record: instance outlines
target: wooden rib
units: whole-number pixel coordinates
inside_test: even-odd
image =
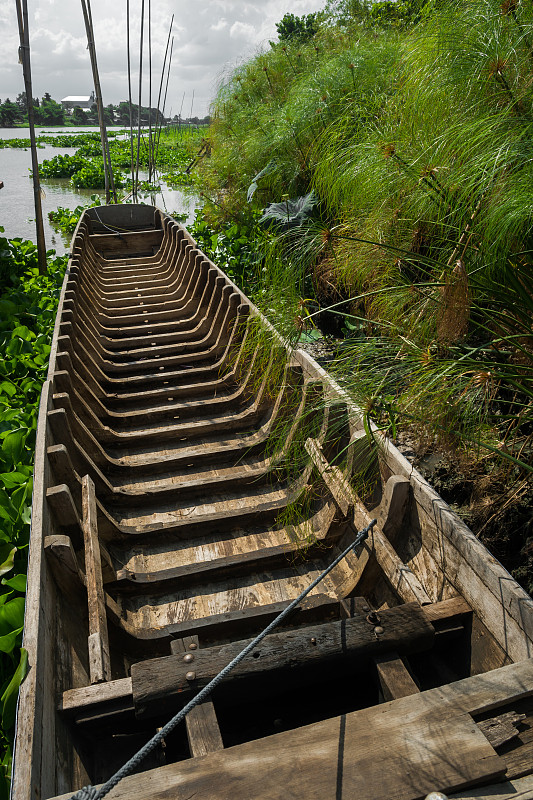
[[[355,573],[351,574],[347,580],[338,587],[343,597],[354,590],[371,555],[374,554],[378,562],[394,589],[405,602],[416,601],[422,604],[430,604],[431,600],[415,574],[403,563],[386,537],[376,524],[372,531],[370,540],[363,544]],[[325,483],[343,514],[354,514],[354,525],[360,529],[368,525],[373,517],[363,505],[339,468],[329,465],[322,453],[319,442],[313,439],[307,439],[306,448]],[[397,510],[397,504],[380,509],[378,516],[382,526],[386,526],[389,520]],[[404,482],[393,476],[395,487]],[[386,501],[395,495],[391,492],[385,494]],[[391,518],[391,525],[398,526],[397,520],[393,523]]]
[[[58,710],[68,713],[75,713],[80,710],[92,708],[98,705],[122,699],[127,700],[131,698],[132,688],[131,678],[123,678],[101,686],[85,687],[64,691]],[[422,608],[425,619],[433,625],[437,621],[452,620],[456,614],[462,614],[472,610],[465,604],[460,604],[454,601],[442,601]],[[284,608],[285,604],[279,603],[271,612],[271,619]],[[356,607],[360,608],[361,604],[358,598],[351,598],[346,602],[357,601]],[[531,691],[532,683],[529,687],[526,680],[522,691]],[[335,603],[329,598],[329,609],[333,610]],[[230,621],[230,615],[226,615],[226,622],[236,622],[235,618]],[[305,623],[309,624],[312,617],[305,618]],[[264,616],[261,621],[264,626],[267,620]],[[248,615],[253,614],[253,609],[248,609]],[[475,703],[471,710],[477,710]],[[515,699],[516,695],[512,695],[511,699]],[[484,704],[479,710],[484,709]],[[317,602],[317,597],[313,604]],[[297,611],[297,615],[302,613]]]

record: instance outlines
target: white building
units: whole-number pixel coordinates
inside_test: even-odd
[[[89,110],[95,102],[95,96],[93,91],[90,96],[68,96],[62,99],[61,103],[64,109],[71,111],[74,107],[78,107]]]

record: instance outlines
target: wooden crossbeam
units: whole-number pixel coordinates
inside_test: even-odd
[[[212,700],[207,700],[194,708],[186,717],[185,721],[190,750],[193,757],[203,756],[224,748],[214,706]],[[182,657],[194,655],[199,649],[199,639],[197,635],[171,641],[171,652]]]
[[[422,651],[431,648],[435,633],[433,626],[426,620],[423,609],[418,603],[410,603],[380,612],[379,626],[368,620],[365,615],[271,634],[225,678],[225,683],[251,676],[316,664],[330,664],[348,657],[361,660],[395,649],[403,653]],[[167,705],[171,698],[183,700],[203,687],[252,641],[245,640],[197,651],[190,663],[185,665],[181,656],[174,655],[133,664],[131,671],[134,701],[137,717],[152,714],[159,704]]]
[[[132,679],[128,677],[112,681],[106,684],[82,687],[65,691],[58,706],[58,710],[69,715],[76,715],[80,713],[88,714],[93,710],[99,714],[105,713],[104,708],[108,705],[113,709],[118,702],[129,708],[132,696]],[[458,616],[471,613],[471,609],[461,597],[422,607],[424,618],[434,626]],[[362,598],[350,598],[342,603],[347,617],[356,612],[361,612],[358,617],[362,616]],[[310,632],[315,628],[310,626],[306,628],[309,638],[317,638]],[[387,621],[388,611],[380,613],[380,619]],[[281,651],[281,658],[286,656],[286,651]],[[368,630],[373,631],[372,626],[368,625]],[[327,626],[332,623],[322,623]],[[308,649],[310,639],[306,644]]]
[[[397,528],[397,520],[393,519],[400,507],[405,507],[403,500],[407,479],[401,479],[397,476],[392,476],[390,487],[387,483],[385,494],[388,507],[382,506],[378,513],[378,524],[373,529],[370,539],[362,545],[357,564],[352,576],[339,589],[344,596],[350,593],[356,585],[373,553],[388,580],[404,602],[416,601],[423,605],[431,603],[431,599],[417,577],[407,565],[403,563],[388,539],[382,531],[388,527]],[[369,524],[373,517],[364,506],[340,469],[329,464],[323,455],[320,444],[317,440],[310,438],[306,442],[306,449],[339,508],[344,515],[353,520],[355,527],[362,528]],[[397,499],[399,494],[402,498],[402,504]]]
[[[90,676],[91,684],[111,680],[111,669],[106,610],[100,551],[98,536],[96,499],[93,482],[89,475],[85,475],[82,480],[82,522],[85,550],[85,563],[89,618],[89,635],[88,640]]]

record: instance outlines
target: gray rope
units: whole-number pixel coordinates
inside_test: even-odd
[[[163,727],[128,761],[105,783],[98,789],[91,786],[84,787],[72,796],[69,800],[100,800],[112,790],[121,780],[134,772],[139,765],[174,729],[185,717],[192,710],[206,699],[212,692],[227,676],[261,641],[283,621],[316,586],[353,550],[365,540],[378,520],[374,519],[362,531],[358,532],[354,541],[293,601],[224,668],[190,701]]]

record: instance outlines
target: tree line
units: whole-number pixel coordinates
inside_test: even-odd
[[[81,126],[98,124],[97,106],[93,104],[89,110],[76,106],[71,111],[66,109],[47,92],[41,99],[33,98],[34,111],[36,124],[60,126],[67,125]],[[28,120],[27,113],[26,94],[22,91],[13,102],[8,97],[2,102],[0,98],[0,127],[11,128],[26,124]],[[111,103],[104,107],[104,118],[107,125],[115,125],[128,126],[130,122],[130,105],[126,100],[115,105]],[[159,110],[155,108],[141,107],[141,123],[155,125],[164,122],[163,116]],[[138,107],[132,103],[132,120],[134,125],[138,125]],[[196,124],[208,123],[209,118],[199,119],[195,117],[189,120],[181,121]],[[175,116],[172,121],[178,122],[179,118]]]

